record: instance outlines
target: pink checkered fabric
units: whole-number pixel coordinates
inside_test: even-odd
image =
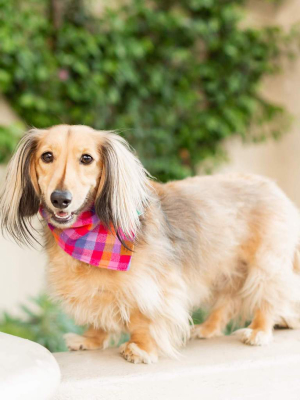
[[[48,225],[58,245],[69,255],[85,263],[98,267],[121,271],[127,271],[130,266],[132,252],[134,247],[133,240],[129,240],[123,234],[121,237],[128,249],[124,247],[116,235],[112,226],[110,232],[101,222],[95,212],[94,207],[91,210],[83,212],[78,218],[76,222],[70,228],[62,229],[57,228],[48,222]],[[42,209],[39,210],[43,218],[47,219],[47,213]]]

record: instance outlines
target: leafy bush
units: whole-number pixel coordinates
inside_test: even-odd
[[[241,29],[240,25],[242,0],[154,0],[150,2],[142,0],[133,0],[113,11],[107,9],[99,18],[89,15],[81,0],[66,0],[59,2],[64,6],[59,14],[50,19],[48,11],[51,0],[0,0],[0,87],[22,118],[30,125],[42,127],[60,123],[87,124],[99,129],[118,129],[136,149],[143,162],[153,175],[164,181],[168,179],[182,178],[195,173],[197,164],[218,154],[218,146],[223,139],[236,134],[246,137],[250,135],[250,125],[259,126],[258,133],[259,137],[269,134],[278,135],[283,128],[280,124],[268,132],[265,124],[282,115],[283,109],[264,100],[259,93],[259,83],[266,74],[274,73],[276,69],[274,62],[282,53],[288,42],[279,28]]]
[[[24,130],[24,126],[21,125],[23,124],[13,124],[9,126],[0,126],[0,163],[7,162],[9,159],[17,143],[21,137],[22,133]]]
[[[83,332],[83,328],[75,326],[74,322],[61,311],[60,307],[55,304],[45,295],[42,295],[34,299],[31,299],[31,305],[28,307],[24,305],[20,307],[24,314],[23,318],[17,318],[5,312],[3,314],[0,320],[0,331],[34,341],[44,346],[53,352],[66,351],[67,349],[63,337],[63,333],[74,332],[79,334]]]

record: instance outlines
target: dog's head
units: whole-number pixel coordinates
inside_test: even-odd
[[[139,227],[139,219],[138,214],[143,212],[148,200],[149,192],[147,173],[138,159],[134,156],[125,140],[113,133],[104,131],[97,131],[85,126],[60,125],[44,130],[31,129],[22,139],[9,165],[5,184],[1,196],[0,207],[2,219],[2,227],[6,230],[19,242],[30,242],[31,230],[29,225],[31,217],[37,213],[41,204],[45,211],[51,224],[62,229],[69,227],[74,223],[81,212],[89,208],[94,204],[96,213],[106,226],[113,224],[116,231],[121,230],[128,236],[134,235]]]

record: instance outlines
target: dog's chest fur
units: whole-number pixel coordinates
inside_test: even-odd
[[[81,325],[92,324],[109,331],[120,331],[128,321],[129,317],[129,310],[133,305],[133,301],[130,295],[130,291],[124,292],[124,280],[128,280],[128,272],[113,271],[90,266],[71,257],[60,248],[48,234],[47,250],[49,259],[48,279],[53,296],[62,301],[67,312],[73,316],[77,324]]]
[[[50,231],[46,227],[46,248],[49,259],[48,280],[53,297],[61,301],[67,313],[72,315],[78,325],[90,325],[112,332],[126,331],[131,315],[137,311],[141,311],[151,319],[156,319],[158,314],[169,312],[175,320],[181,312],[188,325],[188,319],[186,299],[187,288],[183,281],[178,275],[178,269],[171,265],[167,265],[163,270],[161,266],[161,256],[158,252],[147,257],[145,262],[145,248],[136,247],[132,260],[130,271],[117,271],[94,267],[76,260],[62,250],[55,241]],[[182,304],[178,305],[178,295],[182,300]],[[177,314],[169,311],[176,307]]]

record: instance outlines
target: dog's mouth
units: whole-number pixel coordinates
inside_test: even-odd
[[[71,227],[76,221],[79,215],[86,210],[90,209],[92,204],[92,200],[87,196],[83,203],[78,209],[71,211],[58,210],[52,209],[48,207],[46,202],[42,200],[42,208],[46,213],[45,219],[50,223],[59,228],[63,229]]]
[[[74,213],[72,212],[68,212],[58,211],[57,213],[53,213],[51,217],[56,223],[63,224],[69,223],[73,218],[74,217]]]

